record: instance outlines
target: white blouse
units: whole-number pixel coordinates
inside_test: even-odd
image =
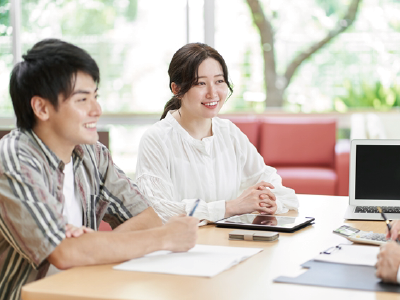
[[[225,201],[236,199],[246,189],[262,181],[269,182],[276,188],[272,190],[276,197],[277,209],[276,213],[286,213],[289,209],[298,210],[298,200],[294,190],[282,186],[282,181],[275,168],[266,166],[262,157],[244,134],[229,120],[216,117],[212,119],[212,136],[199,140],[194,139],[178,122],[169,112],[165,119],[158,122],[146,131],[140,142],[139,149],[136,175],[139,188],[147,196],[150,203],[165,223],[172,216],[179,214],[188,214],[191,210],[196,199],[201,199],[194,216],[202,220],[216,221],[225,217]]]

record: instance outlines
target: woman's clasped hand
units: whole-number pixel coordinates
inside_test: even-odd
[[[272,191],[270,190],[275,188],[272,184],[262,181],[248,188],[237,198],[233,200],[226,202],[226,210],[225,217],[229,217],[234,215],[246,213],[251,213],[256,211],[262,214],[274,214],[277,209],[276,201],[276,197]]]

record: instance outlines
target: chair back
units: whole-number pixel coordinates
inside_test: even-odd
[[[268,117],[261,120],[260,129],[260,153],[263,157],[266,164],[274,167],[279,166],[315,166],[334,167],[336,135],[336,121],[334,118],[280,117]]]

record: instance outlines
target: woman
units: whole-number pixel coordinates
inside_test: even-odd
[[[283,213],[298,207],[298,200],[293,190],[283,187],[275,169],[265,165],[263,159],[245,135],[230,121],[216,117],[228,96],[228,91],[232,94],[232,88],[228,80],[228,71],[224,59],[215,49],[200,43],[186,44],[174,54],[169,67],[170,89],[174,95],[167,103],[160,121],[153,125],[144,135],[140,143],[137,167],[137,182],[139,187],[149,199],[154,209],[164,221],[173,215],[190,212],[196,199],[202,199],[194,215],[200,219],[214,221],[237,214],[250,213],[256,211],[265,214]]]

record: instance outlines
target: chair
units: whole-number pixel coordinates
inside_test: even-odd
[[[260,129],[259,152],[263,157],[266,164],[276,168],[279,175],[282,177],[283,185],[292,188],[298,193],[303,194],[348,195],[349,177],[349,144],[345,142],[336,145],[336,120],[331,118],[315,118],[270,117],[261,119]]]

